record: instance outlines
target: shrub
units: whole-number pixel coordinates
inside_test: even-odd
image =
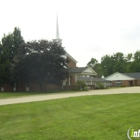
[[[83,89],[84,91],[88,91],[90,88],[87,86],[86,85]]]
[[[121,87],[127,87],[125,85],[121,85]]]
[[[99,89],[104,89],[105,88],[103,83],[99,82],[98,81],[97,86],[96,88]]]
[[[100,89],[97,87],[95,87],[95,89]]]
[[[87,87],[84,81],[82,81],[78,80],[76,83],[76,84],[73,90],[77,91],[84,90],[84,88],[87,89],[84,87]]]

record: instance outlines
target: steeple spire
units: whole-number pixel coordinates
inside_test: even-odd
[[[56,37],[57,43],[58,41],[61,45],[62,43],[62,41],[59,36],[59,31],[58,18],[58,14],[56,14]]]
[[[58,13],[56,16],[56,39],[59,40],[60,39],[59,36],[59,31],[58,18]]]

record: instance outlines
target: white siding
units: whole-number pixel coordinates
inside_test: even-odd
[[[134,78],[127,76],[121,73],[117,73],[119,72],[115,73],[105,78],[107,80],[113,81],[122,80],[134,80]]]
[[[88,68],[81,73],[87,73],[97,75],[95,71],[90,68]]]
[[[87,69],[82,72],[85,72],[91,73],[93,72],[89,69]]]

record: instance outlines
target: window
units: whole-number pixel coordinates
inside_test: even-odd
[[[122,82],[121,81],[117,81],[116,84],[116,86],[122,86]]]

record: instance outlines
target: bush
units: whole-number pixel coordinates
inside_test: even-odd
[[[125,85],[121,85],[121,87],[127,87]]]
[[[105,88],[103,84],[104,83],[98,82],[97,85],[96,89],[104,89]]]
[[[96,87],[94,88],[98,90],[100,88]]]
[[[87,87],[84,81],[79,81],[81,80],[77,81],[75,86],[73,90],[77,91],[84,90],[84,87],[86,91],[87,89]]]
[[[86,85],[83,89],[84,91],[88,91],[90,88],[87,86]]]

